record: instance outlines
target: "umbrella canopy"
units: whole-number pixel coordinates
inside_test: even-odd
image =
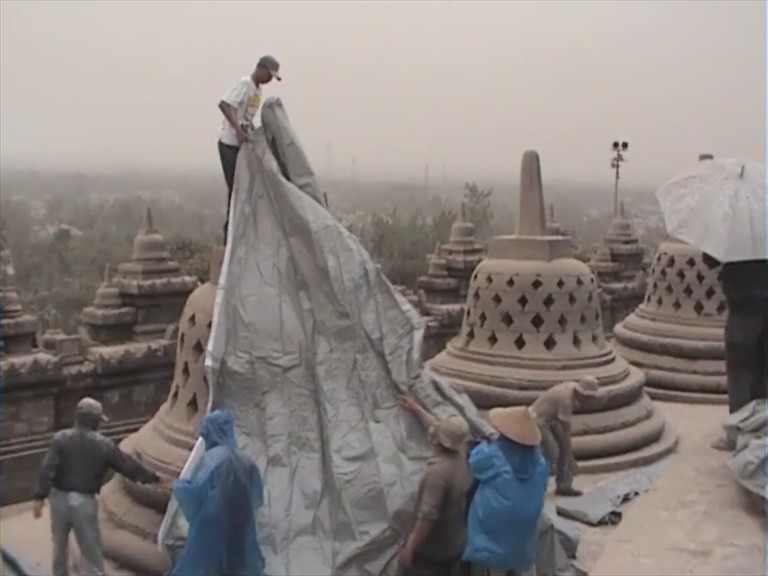
[[[766,235],[766,175],[765,166],[759,163],[734,159],[716,159],[699,162],[695,167],[665,183],[656,192],[669,234],[692,245],[722,262],[728,262],[767,259]]]

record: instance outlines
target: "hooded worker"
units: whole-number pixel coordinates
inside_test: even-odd
[[[261,476],[256,465],[237,448],[232,412],[217,410],[204,417],[201,428],[201,436],[205,442],[205,454],[190,478],[177,480],[174,485],[174,496],[189,525],[186,546],[171,574],[180,576],[260,576],[264,570],[264,560],[257,543],[255,513],[263,503],[263,488]]]
[[[583,493],[573,486],[574,475],[579,471],[572,448],[571,431],[571,423],[574,410],[584,406],[589,401],[597,398],[599,388],[597,379],[588,375],[576,381],[563,382],[552,387],[539,396],[529,409],[541,432],[542,438],[542,450],[551,470],[555,470],[556,482],[556,494],[562,496],[578,496]]]
[[[466,502],[471,483],[466,457],[466,447],[471,433],[464,418],[457,416],[440,419],[433,416],[410,397],[400,398],[402,408],[416,416],[428,434],[428,438],[434,448],[434,455],[429,461],[419,489],[415,524],[401,552],[402,575],[421,576],[444,576],[451,573],[459,562],[466,543]]]
[[[527,409],[522,407],[492,409],[487,417],[498,434],[496,438],[481,442],[470,452],[469,463],[471,472],[478,485],[469,509],[467,545],[462,560],[472,565],[473,574],[477,569],[490,573],[514,574],[518,576],[535,574],[539,519],[543,510],[549,475],[548,467],[540,451],[541,433],[535,421]]]

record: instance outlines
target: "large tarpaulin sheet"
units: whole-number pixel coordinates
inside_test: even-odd
[[[300,575],[357,576],[395,573],[398,553],[412,524],[419,482],[431,451],[422,428],[396,405],[397,395],[408,392],[439,417],[461,413],[479,437],[492,432],[469,401],[435,375],[421,370],[421,347],[426,323],[404,297],[389,283],[363,247],[324,207],[316,179],[279,99],[267,99],[262,110],[262,125],[239,153],[226,250],[215,303],[213,325],[205,360],[212,399],[207,408],[227,408],[234,412],[239,446],[256,461],[264,477],[264,505],[257,515],[257,530],[268,576]],[[161,530],[160,543],[171,554],[182,543],[187,528],[172,499]],[[190,475],[203,451],[200,440],[181,475]],[[555,538],[539,555],[550,565],[560,542]]]
[[[765,502],[768,497],[767,487],[768,461],[768,405],[764,399],[753,401],[734,413],[728,416],[724,424],[726,434],[735,441],[736,447],[732,457],[728,460],[728,465],[739,484],[751,493],[760,498]]]

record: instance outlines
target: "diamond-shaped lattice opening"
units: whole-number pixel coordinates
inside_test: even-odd
[[[513,342],[518,351],[520,351],[525,347],[526,343],[526,341],[522,334],[519,334],[515,340]]]
[[[471,309],[469,308],[467,308],[465,313],[465,317],[466,321],[469,321],[471,316]]]
[[[582,341],[578,334],[579,333],[574,332],[573,334],[572,341],[573,346],[578,350],[580,350],[582,345]]]
[[[663,300],[661,296],[659,296],[656,300],[656,304],[659,308],[660,307],[663,305]]]
[[[173,409],[173,408],[176,404],[177,403],[179,394],[178,387],[174,386],[174,387],[169,400],[169,409]]]
[[[198,412],[199,408],[196,393],[193,393],[190,399],[186,404],[185,409],[187,420],[192,420]]]
[[[562,331],[565,332],[566,330],[568,325],[568,321],[564,314],[563,315],[562,312],[557,321]]]
[[[506,284],[509,288],[513,288],[515,284],[515,281],[513,276],[511,276],[507,279]]]
[[[689,283],[684,288],[682,292],[686,297],[691,298],[694,292]]]
[[[652,293],[648,293],[647,295],[646,293],[645,302],[647,304],[649,304],[651,300]]]
[[[487,315],[486,315],[485,311],[481,311],[481,312],[478,318],[479,324],[481,328],[483,327],[487,319]]]
[[[584,325],[585,324],[587,323],[587,318],[585,314],[583,313],[581,313],[579,320],[580,324]]]
[[[194,362],[197,363],[204,354],[205,350],[202,344],[198,338],[192,348],[192,353]]]
[[[590,284],[593,285],[595,284],[595,278],[594,276],[590,276]]]
[[[189,317],[187,322],[190,328],[194,328],[196,325],[196,318],[195,313],[192,313]]]
[[[693,257],[689,257],[686,261],[686,265],[690,268],[694,268],[696,265],[696,261]]]
[[[680,282],[682,282],[684,281],[686,276],[685,273],[683,269],[678,269],[676,273],[676,275]]]
[[[512,316],[509,312],[510,311],[505,311],[503,315],[501,317],[501,321],[505,326],[508,330],[511,327],[514,322],[514,320]]]
[[[473,276],[472,279],[473,282],[476,281],[479,275],[479,273],[480,272],[476,271]]]
[[[524,311],[529,302],[528,298],[523,294],[518,298],[517,302],[521,307]]]
[[[661,262],[662,258],[663,257],[661,253],[657,253],[655,259],[655,263],[657,264]]]
[[[584,282],[580,276],[577,276],[576,279],[576,284],[578,287],[582,287],[584,284]]]
[[[530,322],[533,327],[539,332],[540,328],[544,325],[545,321],[539,313],[537,313],[531,318]]]
[[[190,372],[189,367],[187,361],[184,361],[182,365],[181,373],[182,379],[182,387],[187,385],[186,384],[188,383],[190,376]]]
[[[594,299],[594,293],[590,291],[587,296],[587,301],[588,303],[592,303]]]
[[[674,267],[674,266],[676,262],[675,257],[670,255],[667,260],[666,267],[670,267],[668,268]]]
[[[179,336],[179,349],[180,351],[183,347],[185,342],[185,333],[182,331]]]
[[[594,311],[594,320],[595,322],[599,322],[600,318],[600,312],[599,308],[596,308]]]
[[[532,281],[531,285],[534,290],[539,290],[543,285],[543,284],[540,279],[537,278]]]
[[[710,285],[704,293],[704,296],[708,299],[706,300],[711,300],[715,295],[716,294],[716,290],[711,286]]]
[[[485,279],[486,284],[489,286],[491,285],[493,281],[493,277],[489,274],[488,274]]]
[[[696,276],[695,277],[699,284],[703,284],[704,280],[706,279],[705,275],[700,271],[702,270],[697,270]]]
[[[212,328],[212,320],[209,320],[206,324],[206,328],[209,332]]]
[[[565,283],[563,279],[561,278],[557,281],[556,285],[558,289],[562,289],[565,285]]]
[[[547,351],[551,352],[557,345],[557,341],[555,337],[551,334],[550,333],[544,341],[543,344]]]
[[[652,285],[652,292],[655,293],[658,289],[658,284],[655,280]]]
[[[492,296],[492,301],[497,308],[502,302],[502,298],[498,293],[494,293],[493,298]]]
[[[469,346],[470,343],[474,340],[475,336],[474,329],[470,327],[470,328],[467,332],[465,338],[464,347]]]
[[[713,259],[705,258],[707,259],[703,259],[703,262],[706,267],[711,270],[716,268],[720,265]]]
[[[666,280],[668,273],[667,275],[667,270],[664,268],[659,272],[659,276],[662,280]]]
[[[721,300],[718,305],[716,309],[717,314],[722,314],[727,310],[727,306],[725,300]]]
[[[594,332],[591,336],[591,340],[593,344],[593,345],[597,346],[599,342],[599,338],[597,334],[595,333]]]
[[[489,343],[490,348],[493,348],[498,342],[498,338],[495,333],[495,332],[492,331],[489,335],[487,339],[488,345]]]
[[[665,293],[666,293],[670,295],[674,292],[674,289],[671,284],[666,284],[664,289]]]
[[[555,301],[555,300],[551,294],[547,294],[547,295],[543,300],[543,304],[547,310],[550,310],[553,305],[554,305]]]
[[[706,309],[700,300],[696,300],[693,305],[693,309],[696,314],[700,316],[704,311]]]
[[[682,305],[678,298],[673,301],[672,306],[675,311],[679,311],[682,307]]]
[[[479,289],[476,289],[473,294],[472,297],[475,304],[477,304],[480,299],[480,294]]]
[[[570,292],[568,297],[568,301],[571,306],[575,305],[577,301],[577,299],[574,294],[573,292]]]

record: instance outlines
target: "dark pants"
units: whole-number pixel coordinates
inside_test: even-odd
[[[549,422],[539,421],[538,424],[541,434],[541,451],[550,468],[550,473],[554,472],[556,481],[556,487],[562,489],[567,489],[572,487],[574,478],[573,463],[574,459],[572,451],[568,449],[569,444],[562,426],[558,421]]]
[[[767,338],[768,332],[768,310],[762,309],[740,310],[735,306],[729,311],[725,328],[725,348],[729,412],[734,413],[753,400],[767,398],[768,378]]]
[[[227,200],[227,206],[224,226],[223,230],[224,234],[224,244],[226,244],[228,229],[228,223],[236,166],[239,150],[239,146],[233,146],[225,144],[219,141],[218,147],[222,168],[227,186],[228,191]]]
[[[458,568],[459,560],[454,560],[446,561],[434,560],[415,555],[412,562],[411,568],[407,569],[401,566],[399,576],[454,576]]]

